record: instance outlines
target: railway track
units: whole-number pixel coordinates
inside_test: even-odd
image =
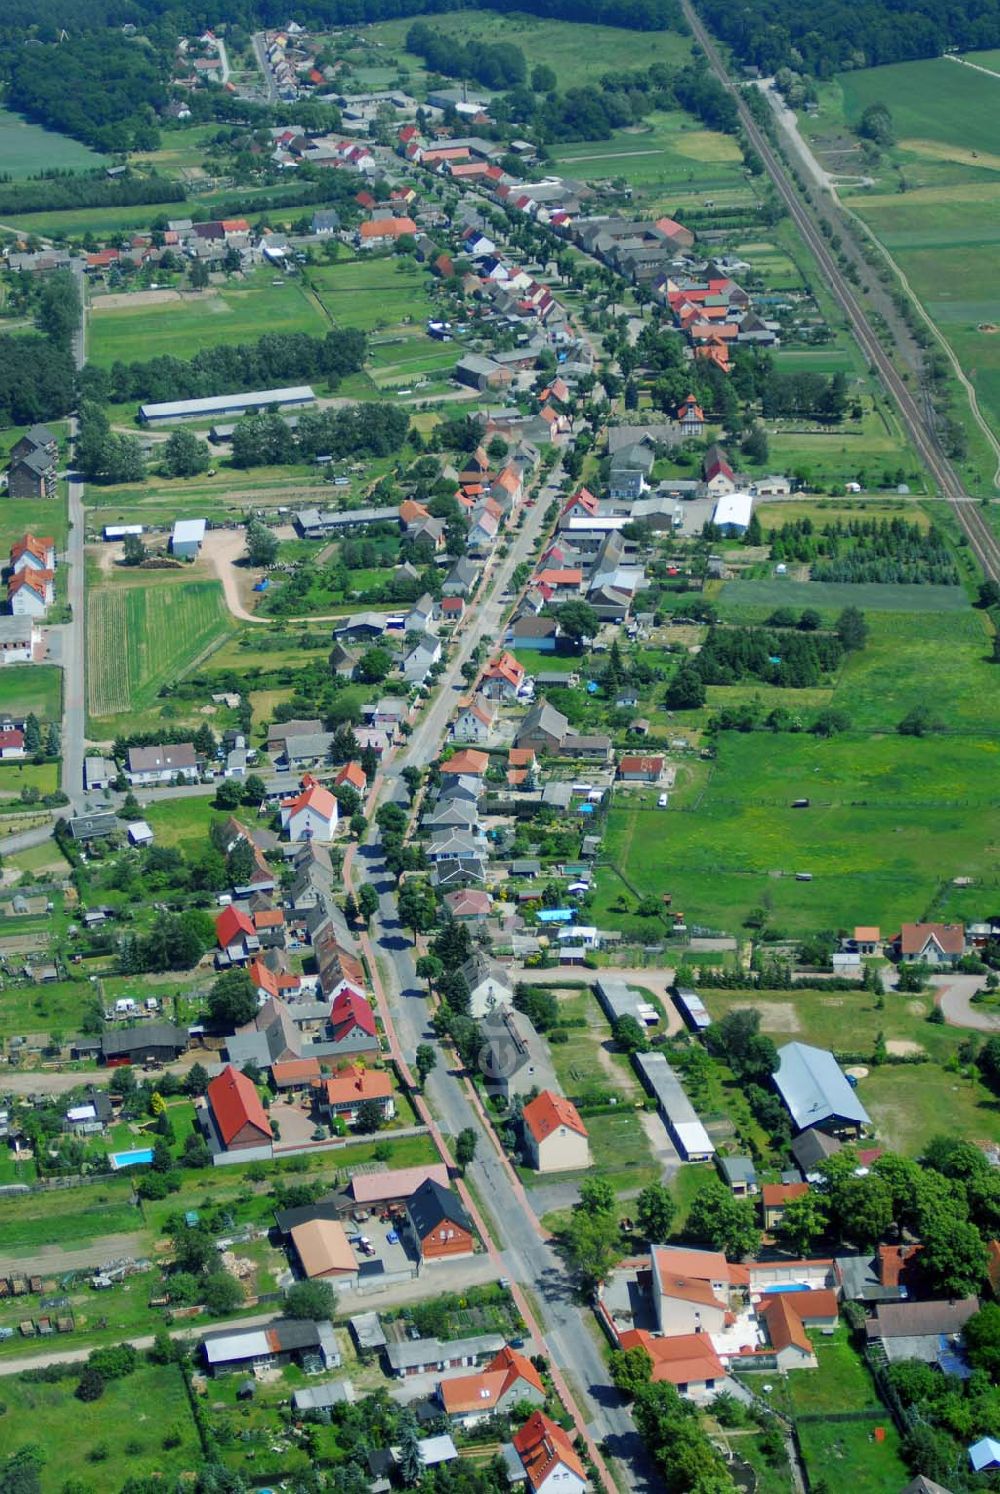
[[[1000,543],[976,506],[976,500],[966,493],[957,471],[938,444],[929,412],[921,412],[920,406],[884,350],[864,310],[791,181],[782,160],[749,111],[730,76],[714,42],[689,0],[680,1],[695,38],[720,82],[734,97],[743,127],[789,213],[814,256],[867,359],[878,371],[886,390],[892,395],[914,447],[954,515],[986,577],[1000,581]]]

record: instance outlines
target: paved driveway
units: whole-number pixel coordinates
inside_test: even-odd
[[[1000,1032],[1000,1012],[971,1004],[971,997],[982,987],[984,976],[978,975],[952,974],[945,976],[936,977],[933,982],[937,992],[937,999],[948,1025],[969,1028],[980,1032],[993,1033]]]

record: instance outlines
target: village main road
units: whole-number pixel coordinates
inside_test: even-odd
[[[460,1075],[440,1065],[427,1078],[424,1094],[444,1133],[453,1136],[468,1128],[478,1137],[477,1155],[466,1174],[485,1210],[508,1275],[530,1293],[545,1331],[543,1348],[566,1377],[594,1439],[605,1443],[610,1454],[623,1463],[630,1489],[655,1489],[656,1481],[626,1405],[610,1381],[598,1344],[592,1334],[590,1309],[579,1301],[562,1260],[542,1233],[528,1203],[512,1187],[510,1177],[467,1094]],[[387,771],[388,799],[405,806],[408,794],[398,775],[405,765],[425,766],[437,756],[462,683],[461,667],[481,640],[496,645],[507,606],[502,598],[516,565],[529,558],[542,531],[545,511],[558,492],[561,470],[557,465],[504,558],[498,561],[483,586],[493,586],[485,600],[478,604],[431,707],[412,734],[406,751]],[[369,931],[403,1057],[412,1065],[418,1043],[435,1038],[429,1023],[426,989],[416,975],[414,943],[399,922],[395,884],[386,867],[377,827],[354,863],[359,874],[376,888],[380,902]]]

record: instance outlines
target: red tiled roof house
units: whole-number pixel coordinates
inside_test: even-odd
[[[228,1152],[243,1152],[265,1148],[270,1153],[272,1141],[272,1129],[261,1099],[252,1081],[230,1064],[209,1083],[206,1092],[206,1105],[202,1113],[208,1120],[207,1131],[210,1143],[215,1142],[217,1149]]]

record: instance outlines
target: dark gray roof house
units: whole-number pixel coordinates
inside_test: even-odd
[[[115,814],[108,812],[90,813],[69,818],[68,825],[70,834],[73,839],[79,841],[108,837],[121,827]]]
[[[443,1224],[452,1224],[473,1235],[474,1231],[472,1222],[457,1193],[443,1186],[432,1178],[428,1178],[409,1197],[406,1204],[408,1215],[419,1238],[424,1240],[432,1230]]]
[[[101,1050],[103,1061],[107,1064],[142,1062],[146,1060],[172,1061],[187,1049],[189,1038],[186,1029],[170,1024],[162,1023],[148,1023],[143,1026],[104,1033],[101,1038]]]

